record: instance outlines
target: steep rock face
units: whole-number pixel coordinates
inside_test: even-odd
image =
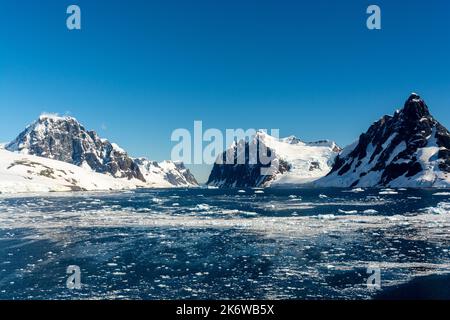
[[[290,137],[283,139],[277,139],[263,132],[259,132],[249,141],[242,140],[234,144],[219,157],[214,166],[207,183],[208,185],[226,188],[241,187],[260,187],[290,185],[299,185],[311,182],[323,176],[329,172],[340,149],[334,142],[326,140],[313,143],[305,143],[295,137]],[[270,163],[267,159],[271,159]]]
[[[448,130],[432,117],[426,104],[418,95],[413,93],[406,101],[403,109],[398,111],[392,116],[384,116],[370,127],[367,132],[362,134],[357,142],[345,148],[337,158],[334,166],[328,175],[316,182],[316,186],[347,187],[374,187],[379,186],[402,187],[444,187],[450,185],[450,134]]]
[[[64,162],[83,167],[87,167],[98,173],[108,173],[117,178],[126,178],[130,179],[134,178],[145,181],[143,176],[133,159],[128,156],[127,153],[116,145],[104,139],[100,139],[95,132],[86,130],[75,118],[69,117],[47,116],[44,115],[28,127],[12,142],[6,146],[6,150],[17,152],[24,154],[34,155]]]
[[[135,159],[131,157],[117,145],[99,137],[96,132],[87,130],[75,118],[50,115],[44,115],[29,126],[13,141],[5,146],[6,150],[26,155],[38,156],[75,165],[98,173],[107,174],[115,178],[133,179],[140,180],[144,184],[136,183],[141,187],[166,187],[197,186],[198,184],[194,177],[183,163],[168,161],[157,163],[143,158]]]

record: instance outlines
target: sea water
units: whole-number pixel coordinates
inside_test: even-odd
[[[377,189],[257,189],[231,190],[209,189],[165,189],[161,190],[142,190],[113,193],[81,193],[38,195],[19,197],[0,197],[0,299],[371,299],[384,292],[411,282],[423,276],[450,274],[450,193],[446,190]],[[79,266],[81,289],[67,288],[67,266]],[[380,282],[377,287],[369,286],[367,280],[373,270],[378,270]]]

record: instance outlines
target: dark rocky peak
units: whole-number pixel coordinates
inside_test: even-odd
[[[348,187],[361,186],[437,186],[446,185],[450,168],[450,134],[448,130],[432,117],[426,104],[420,96],[413,92],[406,101],[403,109],[398,111],[392,116],[384,116],[369,127],[368,131],[362,134],[357,142],[345,148],[336,161],[330,173],[319,184],[330,186],[344,186]]]
[[[296,144],[303,143],[303,141],[298,138],[297,137],[292,135],[293,136],[286,137],[288,138],[281,139],[281,141],[291,144]]]
[[[414,122],[420,120],[424,118],[431,118],[431,115],[429,111],[428,107],[423,99],[416,93],[412,93],[409,97],[405,103],[404,108],[400,111],[399,115],[406,121],[410,122]]]
[[[88,166],[94,171],[101,173],[108,173],[117,178],[126,178],[130,179],[134,178],[145,181],[138,167],[125,151],[115,144],[105,139],[101,139],[94,131],[89,131],[73,117],[62,117],[54,115],[41,115],[38,119],[29,126],[13,141],[6,146],[7,150],[17,152],[43,157],[65,162],[84,167]]]

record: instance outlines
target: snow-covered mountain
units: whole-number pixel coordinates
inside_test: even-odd
[[[15,140],[5,146],[6,150],[24,155],[31,155],[59,161],[74,165],[85,169],[89,171],[108,175],[114,178],[141,181],[133,185],[152,187],[196,186],[197,182],[193,176],[183,164],[166,161],[158,164],[145,159],[135,159],[131,157],[121,148],[116,144],[100,138],[96,132],[87,130],[74,117],[62,117],[54,115],[42,115],[22,132]],[[150,163],[155,164],[150,171],[144,163]]]
[[[282,139],[275,138],[260,130],[250,141],[242,140],[234,144],[219,157],[213,168],[207,183],[207,185],[227,188],[234,187],[262,187],[286,185],[298,185],[308,183],[326,175],[330,170],[338,153],[341,149],[333,142],[327,140],[310,143],[306,143],[293,136]],[[267,150],[267,155],[273,159],[269,165],[264,165],[259,159],[257,151],[261,143]],[[262,169],[270,168],[269,174],[262,174]],[[225,159],[232,159],[231,163]]]
[[[97,173],[91,170],[63,162],[26,154],[21,154],[0,149],[0,193],[3,194],[53,192],[78,191],[104,191],[113,190],[134,189],[138,187],[146,187],[146,183],[137,179],[115,178],[109,175]]]
[[[407,100],[402,110],[398,110],[393,116],[384,116],[370,127],[367,132],[362,134],[359,140],[344,149],[338,157],[330,173],[315,183],[316,186],[339,187],[375,187],[379,186],[396,187],[450,187],[450,134],[448,130],[432,117],[426,104],[418,95],[413,93]]]
[[[188,185],[193,186],[197,186],[198,184],[195,178],[191,173],[185,166],[183,162],[173,161],[164,161],[159,163],[154,161],[151,161],[145,158],[140,158],[135,160],[135,162],[139,167],[140,170],[143,174],[145,180],[147,184],[159,186],[165,185],[170,186],[184,186]]]
[[[26,128],[17,138],[6,146],[7,150],[24,154],[34,155],[64,162],[91,169],[96,172],[101,173],[107,173],[117,178],[134,178],[145,181],[139,168],[127,154],[127,153],[115,144],[104,139],[100,139],[95,132],[86,130],[75,118],[69,117],[62,117],[51,115],[41,115],[39,119]]]

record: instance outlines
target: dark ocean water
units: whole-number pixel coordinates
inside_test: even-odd
[[[450,271],[450,192],[443,190],[360,190],[318,189],[228,190],[192,189],[188,190],[140,190],[135,192],[60,194],[14,198],[0,198],[0,299],[361,299],[403,297],[402,287],[416,288],[419,280],[424,298],[431,297],[436,284],[421,280],[437,276],[439,283],[448,282]],[[68,265],[80,266],[81,274],[81,289],[69,290],[66,285]],[[380,289],[367,287],[368,267],[379,271]]]

